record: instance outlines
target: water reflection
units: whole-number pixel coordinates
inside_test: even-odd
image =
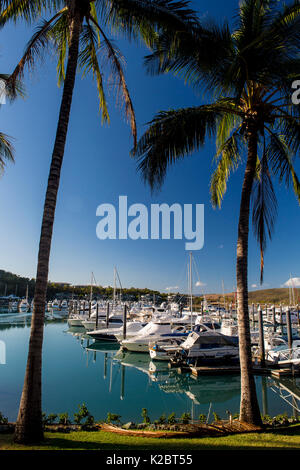
[[[190,400],[193,417],[194,411],[194,405],[210,405],[209,410],[213,404],[224,404],[233,401],[238,402],[240,395],[240,379],[239,375],[224,376],[209,376],[195,377],[187,373],[181,373],[176,369],[170,369],[167,362],[159,361],[152,362],[150,358],[147,354],[135,353],[124,351],[116,343],[102,342],[95,342],[92,344],[86,344],[85,348],[88,354],[93,353],[93,360],[96,361],[96,352],[104,354],[104,379],[107,375],[108,361],[110,364],[110,371],[109,392],[111,392],[112,384],[113,364],[119,364],[121,390],[120,395],[121,400],[125,399],[126,391],[126,369],[135,369],[147,375],[150,382],[154,383],[166,394],[181,394],[186,396]],[[256,382],[261,391],[261,410],[263,415],[269,414],[270,410],[269,402],[270,400],[270,391],[288,405],[291,412],[297,417],[300,412],[300,378],[278,379],[265,376],[256,377]]]
[[[239,375],[225,376],[202,376],[197,378],[185,373],[180,374],[176,369],[169,369],[167,362],[156,361],[152,362],[148,354],[124,352],[119,347],[118,343],[96,342],[87,336],[84,328],[70,327],[58,320],[46,323],[44,351],[44,411],[49,413],[68,411],[70,415],[76,411],[79,403],[85,402],[96,419],[105,419],[108,411],[120,414],[124,420],[140,420],[141,409],[146,406],[151,414],[151,418],[157,419],[162,413],[169,414],[174,410],[179,417],[184,411],[188,411],[196,418],[202,413],[217,412],[221,417],[226,417],[226,410],[238,413],[240,397],[240,382]],[[20,323],[0,323],[0,339],[6,340],[8,359],[6,366],[0,366],[0,400],[11,420],[15,420],[22,387],[30,328],[30,318],[19,318]],[[264,376],[255,378],[262,413],[273,415],[286,412],[290,415],[299,413],[300,393],[300,378],[279,379]]]

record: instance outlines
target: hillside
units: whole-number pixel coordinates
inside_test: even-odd
[[[281,303],[286,305],[289,304],[289,288],[274,288],[272,289],[266,289],[253,291],[249,292],[249,303],[274,304],[279,304]],[[209,301],[224,304],[224,299],[223,294],[208,294],[205,298]],[[225,296],[226,302],[235,302],[235,293],[226,293]],[[300,304],[300,294],[299,289],[294,289],[295,302]]]

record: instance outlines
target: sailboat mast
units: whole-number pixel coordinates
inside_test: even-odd
[[[192,327],[192,312],[193,306],[192,289],[192,252],[190,252],[190,259],[189,270],[189,274],[190,292],[190,303],[191,321],[191,329]]]
[[[115,307],[116,297],[116,267],[114,267],[114,282],[113,297],[113,308]]]
[[[92,301],[93,291],[93,271],[91,274],[91,279],[90,294],[90,302]]]
[[[224,305],[224,309],[226,312],[226,307],[225,296],[224,281],[222,279],[222,287],[223,295]]]

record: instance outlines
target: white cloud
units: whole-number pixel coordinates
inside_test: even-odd
[[[252,284],[251,287],[254,288],[258,288],[257,284]]]
[[[171,287],[166,287],[165,290],[168,291],[172,291],[180,289],[179,288],[179,286],[169,286]]]
[[[219,249],[223,249],[224,247],[223,243],[222,245],[221,243],[218,247]]]
[[[293,277],[295,278],[291,278],[283,284],[283,287],[291,287],[295,288],[300,287],[300,277]]]
[[[202,281],[197,281],[195,284],[196,287],[201,287],[206,286],[206,284],[201,282]]]

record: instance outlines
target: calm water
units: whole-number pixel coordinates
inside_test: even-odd
[[[71,417],[77,410],[78,404],[85,403],[96,419],[105,419],[108,412],[120,414],[123,422],[131,420],[142,421],[141,414],[142,408],[147,408],[150,418],[154,420],[164,413],[167,415],[174,411],[178,417],[184,412],[190,412],[196,419],[201,413],[206,414],[214,412],[226,418],[226,410],[238,413],[240,396],[240,382],[238,376],[206,377],[195,379],[187,375],[181,375],[174,371],[170,371],[164,363],[151,363],[148,354],[119,353],[119,347],[108,343],[92,343],[77,329],[70,330],[66,322],[52,322],[45,325],[45,331],[43,361],[43,410],[47,413],[59,413],[67,411]],[[11,420],[16,419],[23,382],[29,337],[29,324],[24,320],[22,324],[16,326],[0,323],[0,340],[4,341],[6,346],[6,364],[0,364],[0,411]],[[294,410],[278,394],[277,382],[267,377],[255,377],[261,409],[264,414],[274,415],[285,412],[292,416]],[[300,396],[300,380],[284,381],[285,386],[292,387]]]

